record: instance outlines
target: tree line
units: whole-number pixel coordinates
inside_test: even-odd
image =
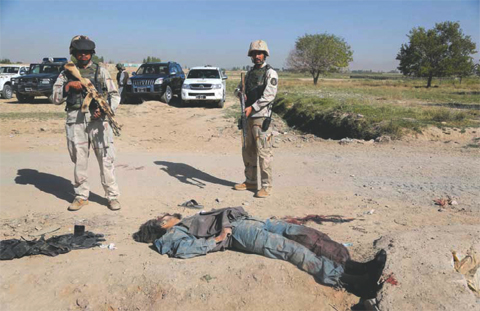
[[[161,59],[157,57],[149,56],[148,57],[143,59],[143,63],[159,62],[161,62]]]
[[[396,59],[400,61],[398,69],[403,75],[417,77],[427,77],[427,88],[431,86],[433,77],[449,77],[454,76],[460,78],[460,84],[462,78],[473,74],[480,75],[480,63],[475,64],[472,55],[476,53],[476,44],[472,41],[471,37],[464,34],[458,22],[448,22],[437,23],[433,29],[426,30],[422,27],[413,28],[408,35],[409,42],[402,45]],[[339,71],[353,61],[353,52],[345,40],[332,34],[306,34],[296,40],[294,49],[290,53],[286,62],[289,69],[302,72],[307,72],[311,74],[315,85],[317,84],[319,76]]]

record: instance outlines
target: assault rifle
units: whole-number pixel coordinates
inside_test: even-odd
[[[243,143],[243,148],[247,147],[246,146],[246,142],[247,120],[245,110],[245,78],[244,73],[241,73],[241,88],[240,95],[241,115],[241,124]]]
[[[89,79],[83,78],[77,68],[73,62],[69,62],[64,65],[65,70],[69,71],[76,79],[78,79],[87,92],[81,107],[81,112],[86,113],[88,110],[90,104],[93,99],[99,104],[99,108],[104,112],[112,129],[115,136],[120,136],[121,125],[114,119],[114,113],[107,101],[100,95],[93,84]]]

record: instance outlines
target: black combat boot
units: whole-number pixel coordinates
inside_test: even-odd
[[[359,297],[367,299],[375,298],[377,292],[381,289],[382,285],[379,285],[378,282],[383,272],[386,261],[386,254],[385,250],[381,250],[376,254],[374,259],[366,263],[361,263],[349,260],[345,264],[345,271],[340,278],[341,283],[346,290]]]
[[[381,288],[383,286],[376,283],[369,274],[357,275],[352,275],[344,273],[340,278],[341,285],[349,292],[361,298],[365,299],[369,299],[376,298],[377,293]]]
[[[357,262],[352,260],[347,260],[345,264],[345,273],[352,275],[362,275],[368,273],[372,275],[372,279],[378,276],[377,280],[379,279],[383,270],[385,266],[386,260],[387,254],[386,256],[386,251],[382,249],[375,255],[374,259],[368,262],[364,263]]]

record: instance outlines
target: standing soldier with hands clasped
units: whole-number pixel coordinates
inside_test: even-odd
[[[129,77],[129,75],[125,69],[124,65],[120,63],[116,64],[116,68],[118,71],[116,78],[118,86],[118,90],[120,95],[120,102],[122,105],[125,99],[125,93],[124,95],[125,90],[125,86]]]
[[[275,70],[265,62],[267,56],[269,56],[269,51],[266,42],[262,40],[256,40],[251,43],[248,54],[254,64],[253,68],[247,72],[245,79],[245,90],[242,89],[242,82],[235,91],[235,95],[239,97],[243,95],[245,99],[246,132],[244,145],[242,149],[242,154],[245,167],[245,182],[234,186],[234,190],[257,190],[257,156],[259,161],[261,176],[261,188],[254,196],[258,198],[266,198],[271,194],[272,186],[272,161],[273,157],[272,150],[272,133],[269,127],[271,119],[272,109],[272,103],[275,98],[277,92],[278,76]]]
[[[91,144],[99,164],[101,180],[108,202],[108,209],[117,210],[121,208],[118,198],[120,193],[114,174],[114,167],[115,151],[113,143],[113,132],[111,126],[105,119],[105,113],[101,110],[97,101],[92,99],[86,111],[82,112],[81,108],[87,93],[85,87],[79,80],[73,76],[71,71],[65,70],[60,73],[53,89],[53,99],[55,104],[60,104],[66,101],[66,109],[67,114],[66,127],[67,144],[70,156],[75,165],[74,174],[74,182],[75,198],[67,210],[76,211],[88,204],[89,188],[87,171],[90,146]],[[70,45],[70,53],[77,61],[76,67],[83,78],[90,80],[98,93],[107,101],[113,111],[119,106],[120,97],[116,87],[108,71],[92,61],[92,57],[95,52],[95,43],[86,36],[80,35],[73,38]]]

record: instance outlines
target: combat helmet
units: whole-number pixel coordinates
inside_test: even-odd
[[[121,69],[125,70],[125,66],[121,63],[117,63],[116,66],[116,67],[119,71]]]
[[[257,40],[251,42],[248,52],[248,57],[252,56],[252,52],[255,51],[261,51],[265,52],[265,56],[269,56],[269,50],[266,42],[262,40]]]
[[[86,36],[82,35],[78,35],[72,38],[69,50],[70,50],[70,54],[73,54],[75,50],[92,51],[92,54],[95,54],[95,43]]]

